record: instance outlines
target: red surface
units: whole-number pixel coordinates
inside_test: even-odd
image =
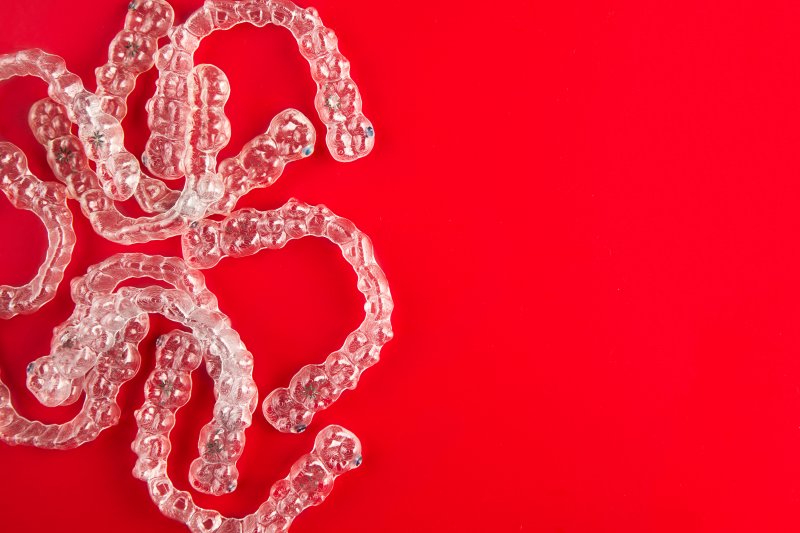
[[[249,430],[238,492],[220,499],[197,495],[197,502],[240,516],[253,511],[325,424],[338,422],[359,434],[366,453],[363,467],[341,478],[328,502],[301,515],[292,531],[784,532],[800,529],[800,235],[798,138],[800,71],[800,5],[795,2],[512,1],[494,5],[457,2],[413,3],[317,0],[314,4],[339,37],[378,135],[373,154],[353,164],[335,163],[320,145],[312,159],[291,165],[275,187],[249,194],[241,204],[273,209],[291,196],[330,207],[371,235],[396,300],[396,338],[385,348],[382,361],[302,436],[279,435],[260,417]],[[208,282],[255,357],[260,396],[285,383],[303,363],[321,361],[361,319],[354,275],[331,244],[304,239],[283,250],[225,262],[207,273]],[[68,453],[0,447],[0,531],[185,531],[150,504],[144,484],[132,477],[134,420],[152,355],[150,335],[142,373],[123,389],[123,421],[90,444]],[[298,107],[323,131],[312,109],[314,85],[289,33],[273,28],[238,27],[204,42],[196,59],[221,65],[230,78],[234,92],[227,108],[234,130],[229,155],[262,129],[284,107]],[[0,30],[0,52],[38,45],[61,56],[93,88],[93,69],[106,61],[106,45],[122,25],[126,2],[4,2]],[[55,300],[35,315],[0,323],[0,368],[24,414],[63,421],[74,409],[42,409],[24,388],[24,365],[48,351],[50,330],[72,311],[65,283]],[[33,274],[44,250],[44,233],[32,215],[15,211],[0,197],[0,225],[4,230],[0,282],[23,282]],[[39,177],[52,179],[24,122],[28,105],[46,94],[43,83],[28,79],[0,84],[1,136],[25,148]],[[189,463],[196,453],[196,432],[211,413],[210,381],[203,377],[173,436],[172,476],[185,489]],[[122,248],[97,237],[72,203],[79,238],[69,277]],[[128,147],[139,154],[145,139],[143,104],[152,92],[153,73],[141,79],[125,122]],[[134,247],[144,252],[178,254],[177,239]],[[179,21],[200,2],[175,1]],[[154,319],[153,332],[165,332],[171,324]]]

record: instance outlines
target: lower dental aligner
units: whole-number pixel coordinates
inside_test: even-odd
[[[355,388],[362,372],[378,362],[381,347],[393,337],[390,319],[393,303],[385,275],[375,260],[371,240],[350,221],[334,214],[324,206],[312,206],[293,199],[279,209],[261,212],[251,209],[242,209],[219,221],[205,220],[194,223],[182,238],[183,254],[189,264],[198,268],[209,268],[215,265],[225,256],[242,257],[254,254],[263,249],[280,249],[290,240],[311,236],[318,236],[331,241],[339,247],[345,260],[352,266],[358,277],[357,287],[364,296],[366,317],[360,326],[348,336],[340,350],[331,353],[323,364],[305,366],[292,378],[289,387],[275,390],[263,401],[263,411],[268,421],[278,430],[284,432],[301,432],[306,429],[315,413],[328,407],[346,390]]]

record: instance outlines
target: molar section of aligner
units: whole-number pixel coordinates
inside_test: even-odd
[[[150,377],[151,390],[148,399],[151,403],[177,410],[188,402],[191,394],[191,382],[189,374],[199,366],[202,358],[200,354],[200,343],[190,334],[178,331],[173,331],[158,338],[156,354],[156,368]]]
[[[189,333],[174,330],[156,340],[156,365],[145,384],[145,401],[141,409],[136,411],[136,417],[139,424],[139,431],[131,448],[139,455],[134,472],[135,477],[153,482],[164,481],[168,491],[170,483],[166,479],[166,461],[171,448],[168,436],[175,422],[175,412],[189,400],[191,391],[191,373],[200,363],[200,343]],[[158,504],[158,499],[152,493],[151,495]]]
[[[67,101],[62,102],[57,95],[51,94],[51,98],[65,105],[71,120],[78,125],[78,135],[88,158],[96,162],[97,168],[97,176],[105,194],[111,199],[121,201],[130,198],[138,184],[140,171],[138,161],[123,148],[123,131],[118,119],[102,111],[100,98],[82,88]]]
[[[56,178],[65,183],[68,183],[69,178],[75,174],[89,169],[88,160],[86,156],[82,145],[77,137],[69,134],[61,136],[55,137],[47,143],[47,161]],[[72,191],[76,193],[73,197],[77,200],[80,196],[77,190]]]
[[[371,123],[364,115],[359,113],[349,118],[345,122],[337,123],[329,128],[326,138],[327,143],[333,157],[340,162],[348,162],[365,156],[370,153],[374,145],[375,130]]]
[[[261,213],[258,223],[258,231],[261,247],[265,249],[281,249],[289,240],[285,230],[285,221],[280,210],[270,210],[265,212]]]
[[[70,134],[71,124],[67,116],[64,108],[49,98],[44,98],[34,103],[29,110],[28,119],[28,125],[38,142],[45,145],[50,141],[62,136]]]
[[[309,206],[309,210],[306,219],[307,230],[309,235],[320,236],[325,235],[329,223],[337,217],[324,205],[320,204],[315,206]]]
[[[216,421],[212,421],[201,429],[199,439],[199,448],[201,456],[198,460],[207,465],[211,465],[234,464],[240,457],[243,452],[245,439],[244,435],[244,431],[240,429],[228,428]]]
[[[300,433],[306,430],[312,419],[314,413],[307,409],[299,402],[293,398],[288,388],[280,388],[275,390],[267,396],[262,404],[262,412],[267,421],[277,430],[286,433]]]
[[[139,33],[155,37],[160,37],[164,36],[172,25],[174,18],[174,12],[171,6],[166,2],[162,0],[134,0],[133,5],[134,9],[129,9],[125,22],[125,28]]]
[[[315,413],[330,406],[342,393],[343,389],[334,384],[326,372],[326,368],[324,364],[318,365],[306,365],[292,377],[288,388],[293,399],[294,399],[310,412]]]
[[[284,221],[284,230],[288,239],[295,239],[300,238],[308,234],[307,217],[310,212],[310,206],[292,197],[289,201],[280,208],[281,214]]]
[[[220,249],[223,254],[232,257],[241,257],[254,254],[261,249],[261,240],[259,232],[259,224],[261,217],[261,213],[253,209],[242,209],[235,212],[221,223],[221,232]]]
[[[316,437],[313,452],[322,462],[329,471],[337,476],[352,470],[360,466],[363,458],[361,444],[358,438],[350,431],[338,425],[331,425],[320,431]]]
[[[182,249],[183,257],[190,266],[197,268],[210,268],[217,264],[223,256],[220,246],[220,230],[219,223],[205,219],[190,224],[188,229],[181,238]]]
[[[109,47],[109,62],[122,66],[136,75],[151,68],[154,63],[154,55],[157,48],[157,39],[165,34],[164,30],[160,30],[154,34],[151,32],[145,33],[129,28],[125,28],[114,37]]]
[[[302,432],[310,423],[315,413],[325,409],[338,399],[344,390],[355,388],[362,370],[343,351],[332,353],[324,363],[316,365],[306,365],[293,377],[288,387],[275,390],[265,400],[262,407],[263,412],[269,423],[281,432]]]
[[[201,430],[198,443],[199,457],[194,460],[190,468],[190,481],[193,487],[203,492],[219,495],[231,492],[236,488],[239,474],[235,464],[244,450],[245,438],[244,430],[249,426],[252,420],[251,413],[257,401],[257,388],[251,376],[252,365],[242,367],[241,363],[236,362],[243,358],[252,360],[252,356],[246,350],[237,334],[228,328],[223,328],[218,337],[221,341],[217,347],[217,354],[221,361],[226,361],[215,374],[215,394],[216,398],[213,419]]]
[[[238,157],[241,164],[247,173],[250,188],[267,187],[273,184],[281,175],[285,166],[285,161],[278,151],[278,147],[272,136],[268,133],[257,136],[244,146]]]
[[[52,356],[45,356],[39,358],[28,365],[27,369],[26,384],[27,388],[37,399],[42,404],[49,407],[54,407],[64,404],[69,397],[72,389],[72,381],[62,374],[55,364]]]
[[[21,182],[28,172],[27,160],[23,152],[14,144],[7,142],[0,142],[0,184],[3,188],[10,187],[17,182]]]
[[[350,62],[338,51],[338,40],[334,32],[324,26],[316,11],[310,8],[305,10],[295,7],[291,17],[281,16],[288,20],[275,22],[290,29],[296,38],[301,52],[310,64],[312,77],[317,84],[317,93],[315,105],[321,119],[327,128],[326,143],[333,158],[341,162],[353,161],[369,154],[374,146],[375,131],[373,126],[361,111],[361,98],[357,87],[350,76]]]
[[[115,343],[110,349],[103,352],[98,356],[95,369],[99,375],[110,382],[120,385],[134,377],[140,368],[141,362],[141,357],[135,343],[124,341],[124,337],[120,335]]]
[[[194,488],[206,493],[218,495],[230,493],[237,487],[239,473],[235,464],[244,452],[245,438],[244,428],[229,425],[215,418],[203,427],[199,435],[198,447],[200,456],[191,463],[190,470],[190,482]]]
[[[300,111],[293,109],[287,109],[277,115],[272,119],[267,134],[272,137],[276,145],[278,154],[287,162],[295,161],[310,156],[313,152],[316,141],[316,132],[310,120]]]
[[[75,136],[69,133],[73,122],[68,118],[66,109],[48,97],[37,102],[32,106],[28,119],[29,127],[38,141],[46,147],[48,163],[56,178],[65,183],[70,197],[79,201],[83,213],[88,217],[99,211],[107,212],[113,205],[102,190],[100,182],[94,172],[89,168],[88,161],[82,142]],[[82,117],[99,109],[96,98],[89,93],[77,97],[72,108],[80,111]]]
[[[138,183],[140,174],[139,164],[135,157],[122,148],[124,134],[119,121],[105,113],[100,113],[79,122],[78,136],[81,140],[89,158],[96,162],[97,168],[97,176],[102,186],[104,192],[111,200],[124,201],[131,197]]]
[[[171,368],[176,371],[185,373],[193,371],[198,368],[202,361],[202,347],[200,342],[194,335],[177,330],[173,330],[167,334],[160,337],[157,344],[156,357],[157,365],[162,368]]]
[[[236,157],[225,159],[219,166],[219,175],[224,183],[224,193],[218,201],[210,206],[208,213],[229,214],[240,197],[255,188],[270,187],[280,177],[287,163],[310,156],[313,152],[316,136],[313,127],[306,117],[298,111],[290,109],[278,114],[271,122],[267,132],[256,137],[244,145],[240,153]]]
[[[123,119],[127,113],[126,97],[132,92],[135,86],[136,78],[136,74],[123,66],[109,62],[108,64],[98,67],[95,71],[97,83],[97,94],[100,95],[101,103],[101,109],[119,120]]]
[[[189,475],[190,483],[194,489],[207,494],[218,495],[223,495],[234,491],[236,487],[236,482],[238,478],[238,471],[235,465],[231,463],[207,463],[197,458],[191,465]]]
[[[157,40],[160,35],[152,35],[125,28],[113,38],[109,47],[109,61],[107,66],[113,65],[136,76],[150,69],[154,63],[154,55],[157,48]],[[108,89],[112,89],[111,94],[124,98],[131,92],[132,88],[128,83],[123,85],[117,84],[115,86],[99,85],[103,89],[99,92],[105,93]]]
[[[261,505],[255,515],[257,523],[267,531],[286,531],[294,520],[304,509],[322,503],[332,490],[335,479],[340,475],[356,468],[362,463],[361,445],[356,436],[349,431],[339,426],[328,426],[318,434],[312,451],[304,455],[293,464],[287,477],[278,481],[271,486],[269,499]]]

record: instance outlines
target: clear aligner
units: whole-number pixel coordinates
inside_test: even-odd
[[[311,155],[316,141],[316,133],[310,121],[300,111],[289,109],[278,114],[272,121],[266,133],[255,138],[246,144],[237,156],[222,161],[218,170],[224,181],[224,192],[219,200],[210,206],[206,214],[230,214],[240,197],[256,188],[270,187],[280,176],[286,164]]]
[[[96,94],[100,97],[101,109],[121,121],[127,115],[127,99],[134,89],[138,76],[152,68],[159,38],[164,37],[172,26],[174,18],[174,10],[165,0],[138,0],[129,4],[123,29],[114,38],[109,47],[109,62],[95,70],[97,86]],[[134,197],[144,211],[149,213],[165,211],[174,205],[180,195],[180,191],[172,191],[159,180],[153,179],[142,172],[139,179],[139,184],[134,193]]]
[[[127,98],[134,90],[137,77],[151,68],[154,63],[154,56],[157,49],[157,40],[166,35],[173,22],[175,12],[167,2],[159,0],[140,0],[130,5],[123,29],[113,38],[109,47],[109,62],[95,70],[97,85],[96,94],[100,97],[101,109],[121,121],[127,114]]]
[[[287,477],[273,484],[267,500],[253,513],[242,518],[223,517],[219,512],[196,506],[190,493],[176,489],[167,473],[167,460],[171,449],[169,434],[174,426],[176,413],[189,399],[191,388],[191,372],[199,366],[203,358],[201,344],[191,335],[176,330],[159,338],[156,354],[156,365],[145,384],[145,403],[136,413],[139,430],[132,446],[138,458],[133,474],[147,483],[151,497],[163,514],[188,525],[192,532],[232,531],[249,532],[286,531],[294,519],[307,507],[320,504],[331,491],[335,478],[361,464],[361,446],[354,434],[339,426],[328,426],[317,435],[313,450],[296,461]],[[230,395],[232,390],[236,392],[238,404],[217,403],[214,420],[201,430],[199,445],[201,456],[191,464],[190,480],[194,489],[213,494],[225,494],[235,490],[237,477],[235,462],[243,451],[245,443],[244,429],[250,424],[243,403],[251,413],[255,403],[254,389],[229,377],[216,376],[216,393]],[[207,360],[207,366],[216,367]]]
[[[156,94],[148,103],[149,111],[170,108],[177,117],[172,129],[159,128],[149,121],[153,133],[146,147],[147,166],[155,175],[167,178],[177,178],[183,175],[183,155],[187,148],[185,122],[177,118],[189,112],[190,105],[188,91],[181,89],[180,79],[193,69],[193,55],[202,40],[214,31],[228,29],[237,24],[246,22],[261,27],[269,23],[289,29],[297,41],[301,53],[310,64],[312,76],[317,86],[315,106],[322,121],[328,129],[326,141],[330,154],[338,161],[351,161],[367,155],[373,147],[375,132],[371,122],[363,115],[361,98],[357,87],[351,78],[349,61],[338,51],[338,41],[334,32],[324,26],[316,10],[312,8],[304,9],[287,0],[268,0],[253,2],[239,2],[227,0],[207,0],[203,6],[191,15],[184,24],[176,26],[169,33],[171,42],[157,51],[156,64],[160,72]],[[163,154],[170,154],[166,160]]]
[[[15,208],[30,211],[40,218],[46,228],[48,237],[48,247],[45,258],[34,278],[25,285],[18,287],[0,285],[0,319],[7,319],[19,314],[33,313],[54,297],[58,286],[63,278],[65,269],[69,262],[76,239],[72,226],[72,215],[67,206],[65,187],[58,183],[41,181],[29,172],[26,158],[22,152],[11,143],[0,143],[0,188]]]
[[[390,319],[393,303],[385,275],[375,260],[371,240],[348,220],[337,216],[324,206],[311,206],[293,199],[277,210],[262,212],[250,209],[238,210],[226,219],[215,221],[207,219],[194,223],[182,238],[183,255],[188,263],[197,268],[211,268],[224,257],[243,257],[265,249],[280,249],[289,241],[307,236],[318,236],[328,239],[339,247],[345,259],[354,269],[358,278],[358,289],[364,295],[366,316],[359,328],[349,335],[341,348],[330,354],[323,364],[305,366],[292,378],[289,387],[275,390],[263,401],[263,412],[268,421],[277,429],[284,432],[303,432],[315,413],[328,407],[346,390],[355,388],[361,373],[378,361],[381,348],[393,337]]]

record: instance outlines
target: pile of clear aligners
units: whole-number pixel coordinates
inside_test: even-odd
[[[330,154],[339,161],[351,161],[368,154],[374,143],[374,128],[362,113],[359,91],[349,76],[349,62],[338,52],[336,35],[323,25],[315,9],[302,9],[287,0],[255,1],[209,0],[181,25],[173,26],[174,11],[165,0],[131,1],[124,29],[111,41],[108,63],[96,69],[98,92],[88,92],[60,58],[36,49],[0,56],[0,80],[31,74],[47,81],[50,97],[33,104],[28,121],[36,139],[45,147],[49,164],[59,182],[42,182],[29,173],[25,156],[11,143],[0,143],[0,186],[15,207],[31,210],[46,223],[50,246],[38,275],[24,287],[0,287],[0,318],[33,312],[54,297],[75,242],[67,198],[76,199],[97,233],[117,243],[135,243],[181,235],[184,259],[120,253],[94,266],[70,283],[75,308],[69,319],[54,329],[50,353],[27,365],[27,387],[46,406],[69,405],[84,397],[82,409],[70,422],[49,425],[23,418],[12,407],[8,388],[0,380],[0,440],[58,450],[80,446],[119,421],[120,410],[115,400],[120,387],[138,373],[141,359],[138,346],[148,331],[150,314],[160,314],[188,328],[191,332],[173,331],[157,339],[155,367],[145,385],[145,403],[136,413],[139,431],[132,447],[138,458],[133,475],[147,482],[151,497],[165,515],[187,524],[194,531],[240,532],[285,531],[302,509],[321,503],[330,491],[335,477],[361,464],[360,444],[356,436],[340,426],[329,426],[318,433],[313,450],[294,463],[288,476],[273,485],[268,498],[255,513],[243,518],[227,518],[195,505],[190,494],[175,488],[167,475],[166,463],[176,411],[190,400],[191,374],[202,362],[214,381],[216,401],[212,419],[200,432],[199,455],[190,468],[190,483],[197,491],[218,495],[234,491],[238,480],[237,465],[259,396],[252,374],[254,361],[195,268],[212,268],[223,256],[239,257],[285,246],[288,241],[310,235],[324,237],[337,245],[358,276],[358,289],[365,295],[365,320],[322,364],[304,366],[286,387],[271,392],[263,402],[263,415],[277,429],[284,432],[304,432],[315,413],[330,406],[346,389],[354,389],[363,370],[376,363],[382,346],[392,338],[390,319],[393,305],[386,278],[374,258],[371,241],[350,222],[322,206],[311,206],[293,199],[277,210],[263,212],[247,209],[232,211],[239,198],[254,188],[271,186],[288,163],[312,155],[316,137],[312,124],[300,111],[289,109],[274,117],[266,132],[246,144],[238,155],[217,164],[217,155],[230,139],[230,124],[223,111],[231,89],[224,73],[213,65],[193,65],[193,54],[204,36],[245,21],[260,27],[270,22],[292,31],[318,85],[316,108],[328,131],[326,139]],[[125,149],[121,124],[138,75],[154,66],[160,71],[155,94],[147,104],[151,134],[142,161],[154,178],[143,173],[136,158]],[[137,219],[124,216],[113,202],[134,198],[148,215]],[[118,286],[129,278],[147,278],[167,283],[137,288]],[[186,177],[182,191],[170,189],[162,180]],[[227,216],[218,222],[205,218],[215,213]],[[170,42],[159,49],[157,39],[166,35]]]
[[[360,93],[349,75],[349,63],[338,50],[335,33],[324,26],[315,9],[302,9],[287,0],[261,1],[209,0],[181,25],[172,27],[173,10],[164,0],[132,1],[124,29],[114,38],[109,49],[109,62],[96,70],[98,94],[86,91],[80,78],[67,70],[63,59],[36,49],[0,56],[0,80],[31,74],[47,81],[50,97],[33,105],[28,119],[38,141],[46,148],[55,176],[67,185],[71,197],[77,200],[97,232],[110,240],[122,243],[148,242],[181,234],[191,222],[213,213],[229,213],[238,198],[253,188],[270,186],[280,176],[286,163],[311,155],[316,138],[310,121],[297,110],[287,110],[275,117],[267,132],[246,144],[238,156],[217,163],[217,155],[230,139],[230,124],[223,111],[231,89],[223,72],[213,65],[193,65],[193,54],[202,39],[214,31],[245,22],[260,26],[270,23],[290,29],[309,63],[318,88],[315,106],[328,131],[326,142],[332,156],[339,161],[351,161],[367,155],[373,147],[375,132],[369,120],[362,114]],[[152,174],[165,179],[187,178],[182,192],[171,190],[162,182],[143,173],[136,158],[125,149],[121,120],[127,112],[126,99],[133,89],[137,75],[154,65],[160,71],[155,94],[147,103],[151,135],[141,160]],[[124,216],[113,203],[133,196],[150,216],[135,219]],[[171,42],[157,49],[157,39],[167,34]],[[73,123],[78,125],[78,137],[69,134]],[[96,172],[90,169],[88,161],[94,161]]]

